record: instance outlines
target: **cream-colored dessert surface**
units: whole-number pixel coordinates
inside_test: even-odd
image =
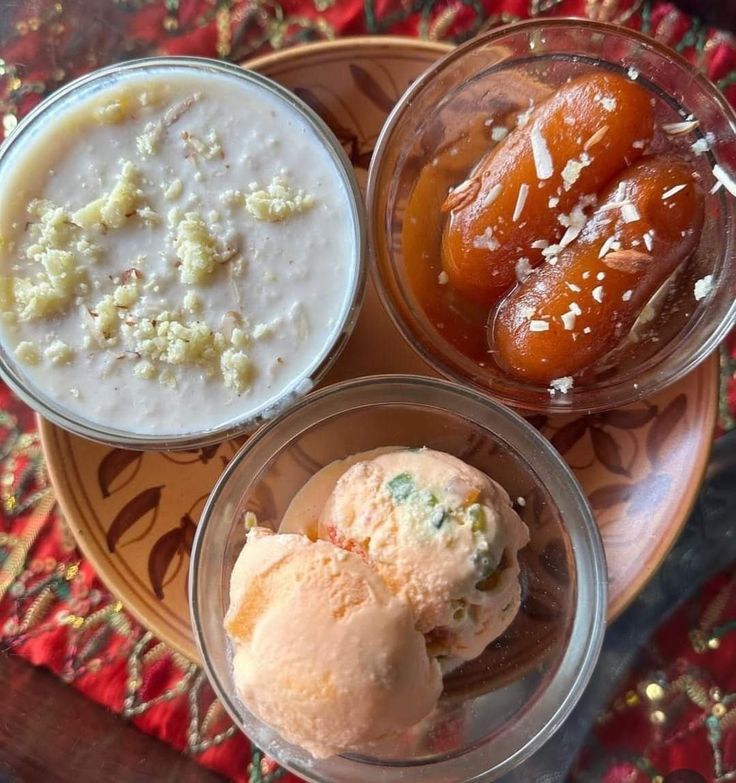
[[[11,353],[19,342],[29,341],[38,346],[41,362],[21,367],[40,389],[80,415],[107,426],[149,434],[176,434],[215,426],[268,405],[308,373],[331,340],[347,307],[353,278],[354,226],[345,186],[331,158],[307,123],[292,109],[264,91],[231,77],[171,71],[127,78],[49,120],[11,160],[0,185],[0,276],[32,276],[36,271],[25,257],[29,202],[45,198],[72,211],[113,190],[126,160],[137,168],[144,209],[133,216],[94,238],[103,251],[95,263],[81,257],[88,280],[88,293],[79,295],[66,311],[50,317],[2,327],[2,340]],[[249,387],[239,393],[224,385],[218,371],[208,378],[200,366],[174,365],[155,368],[173,373],[175,388],[133,373],[138,360],[124,340],[104,348],[89,344],[89,311],[119,284],[122,273],[133,266],[142,270],[141,294],[128,313],[132,318],[179,310],[184,320],[202,319],[211,329],[228,331],[228,313],[240,313],[248,324],[250,344],[245,348],[252,370]],[[235,254],[202,283],[184,284],[172,237],[171,210],[198,214],[221,247],[234,248]],[[248,194],[250,185],[265,188],[281,175],[293,189],[314,198],[313,206],[278,222],[255,219],[231,194],[238,191]],[[137,96],[149,90],[154,102],[117,122],[96,122],[94,111],[122,95]],[[166,120],[173,108],[196,97],[160,138],[153,153],[143,154],[137,141],[149,126]],[[43,352],[56,339],[72,348],[73,360],[53,364]],[[199,315],[182,306],[189,291],[205,302]]]
[[[225,623],[234,648],[233,663],[234,681],[245,704],[285,738],[304,747],[319,758],[350,750],[358,750],[377,740],[395,735],[425,717],[433,708],[442,689],[439,666],[428,655],[422,635],[415,629],[411,609],[393,596],[376,573],[360,558],[325,541],[312,542],[299,534],[274,534],[258,527],[251,531],[232,572],[230,606]]]
[[[402,447],[381,447],[364,452],[360,452],[330,463],[313,475],[296,494],[285,511],[278,529],[278,533],[301,533],[313,540],[318,537],[319,517],[339,478],[356,463],[369,460],[382,454],[400,450]]]

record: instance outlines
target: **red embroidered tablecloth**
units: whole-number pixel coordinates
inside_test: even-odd
[[[411,35],[458,42],[493,26],[531,16],[576,15],[620,23],[640,29],[684,54],[706,72],[736,104],[736,42],[728,33],[711,29],[660,0],[449,0],[414,2],[407,0],[87,0],[20,0],[0,3],[0,112],[3,135],[12,131],[20,117],[57,86],[86,71],[120,60],[154,54],[184,54],[220,57],[239,62],[253,55],[307,41],[362,33]],[[59,677],[157,737],[232,778],[250,783],[292,779],[232,728],[199,669],[165,647],[128,615],[123,606],[105,589],[79,551],[55,509],[30,411],[0,386],[0,644],[36,664],[51,668]],[[732,427],[736,398],[731,359],[736,342],[724,347],[722,425]],[[633,763],[604,772],[606,783],[661,782],[660,772]],[[717,726],[702,719],[703,737],[722,736],[736,721],[728,701]],[[698,697],[713,716],[724,708],[722,684]],[[730,619],[736,616],[736,590],[718,604]],[[646,699],[634,687],[621,704],[634,709]],[[621,721],[616,705],[603,723]]]

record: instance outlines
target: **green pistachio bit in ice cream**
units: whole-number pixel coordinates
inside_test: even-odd
[[[395,476],[387,482],[386,487],[396,502],[401,502],[407,500],[410,495],[415,491],[416,487],[412,475],[408,471]]]
[[[441,528],[447,517],[447,512],[442,507],[438,507],[433,510],[430,518],[430,522],[433,527],[437,529]]]

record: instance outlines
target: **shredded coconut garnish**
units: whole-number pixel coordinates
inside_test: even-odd
[[[628,290],[623,293],[622,298],[623,302],[627,302],[631,300],[633,294],[633,290]]]
[[[730,194],[736,197],[736,183],[731,177],[720,165],[716,164],[713,168],[713,173],[716,178],[726,189]]]
[[[501,126],[497,126],[492,129],[491,134],[492,140],[498,143],[502,140],[507,136],[509,131],[506,127]]]
[[[515,264],[515,272],[517,280],[522,284],[532,271],[532,268],[528,257],[520,257]]]
[[[548,200],[548,207],[550,208],[554,208],[558,206],[559,202],[559,198],[557,197],[550,197]]]
[[[532,153],[538,179],[543,180],[549,179],[554,174],[554,169],[552,159],[546,142],[536,122],[531,129],[531,139]]]
[[[562,394],[565,394],[573,388],[574,380],[570,375],[552,380],[550,384],[549,391],[550,395],[553,396],[558,392]]]
[[[615,236],[609,236],[604,242],[599,251],[598,257],[603,258],[608,252],[613,251],[620,249],[620,242],[616,240]]]
[[[706,138],[700,138],[693,143],[690,147],[694,154],[699,155],[704,153],[709,150],[709,144]]]
[[[605,279],[605,272],[600,272],[596,274],[596,279],[599,281],[601,281]]]
[[[517,200],[512,218],[512,222],[517,222],[522,213],[529,190],[529,186],[525,183],[522,183],[519,188]]]
[[[520,113],[517,117],[517,127],[520,128],[524,126],[528,120],[531,113],[533,111],[534,105],[533,101],[530,99],[529,107],[525,111]]]
[[[713,278],[712,274],[709,274],[696,281],[694,288],[694,297],[697,302],[705,298],[713,289]]]
[[[577,316],[578,316],[582,315],[582,311],[580,307],[575,301],[569,303],[569,310]]]
[[[438,276],[438,281],[439,285],[445,285],[447,284],[449,280],[449,276],[448,275],[445,271],[441,271]]]
[[[583,329],[583,333],[585,334],[589,334],[592,332],[592,328],[588,326],[587,326]]]
[[[490,206],[496,200],[500,194],[502,190],[502,186],[498,183],[493,185],[484,198],[482,203],[484,207]]]
[[[683,184],[677,185],[671,188],[662,194],[661,199],[665,200],[675,195],[680,192],[687,187],[687,183]]]
[[[529,326],[529,330],[532,332],[541,332],[549,330],[549,324],[547,321],[539,320],[531,320]]]
[[[603,286],[598,286],[592,290],[592,296],[596,302],[601,303],[603,299]]]
[[[578,160],[572,159],[567,161],[562,172],[563,185],[565,190],[569,190],[578,179],[583,168],[589,166],[592,160],[586,152],[582,152]]]
[[[473,241],[473,247],[480,249],[486,249],[490,251],[495,251],[500,245],[498,241],[493,236],[493,227],[487,227],[483,234],[476,236]]]
[[[574,292],[580,292],[581,290],[580,286],[576,284],[567,282],[566,284],[569,289],[570,290]]]
[[[522,312],[522,316],[527,320],[531,320],[536,313],[536,309],[531,307],[525,307]]]
[[[545,240],[536,240],[531,243],[530,247],[534,249],[546,249],[550,244]]]
[[[561,319],[565,330],[572,331],[574,328],[576,317],[576,313],[569,311],[561,315]]]
[[[631,223],[640,220],[640,215],[638,211],[633,203],[624,203],[621,208],[621,215],[624,223]]]
[[[642,238],[647,249],[647,251],[651,252],[653,245],[653,231],[651,230],[645,233]]]
[[[635,68],[633,67],[629,67],[627,71],[627,74],[631,80],[635,80],[637,79],[639,75],[639,71]]]
[[[601,104],[606,111],[611,112],[615,110],[617,106],[617,102],[615,98],[608,96],[601,96],[596,98],[597,101],[601,103]]]

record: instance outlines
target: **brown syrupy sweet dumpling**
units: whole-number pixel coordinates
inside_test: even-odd
[[[618,345],[628,334],[652,295],[693,252],[700,238],[704,212],[702,187],[686,161],[672,156],[660,155],[645,158],[627,169],[606,188],[595,211],[573,242],[550,253],[547,263],[533,272],[503,300],[489,322],[489,342],[501,367],[515,377],[543,385],[569,378],[590,366]]]
[[[533,110],[524,123],[481,159],[469,178],[454,188],[442,208],[449,213],[442,240],[442,263],[450,285],[471,301],[491,306],[516,283],[518,264],[533,268],[542,262],[544,245],[560,241],[567,228],[558,221],[558,215],[570,213],[582,198],[596,195],[612,177],[641,156],[654,130],[654,110],[646,90],[636,83],[611,73],[597,73],[569,81]]]

